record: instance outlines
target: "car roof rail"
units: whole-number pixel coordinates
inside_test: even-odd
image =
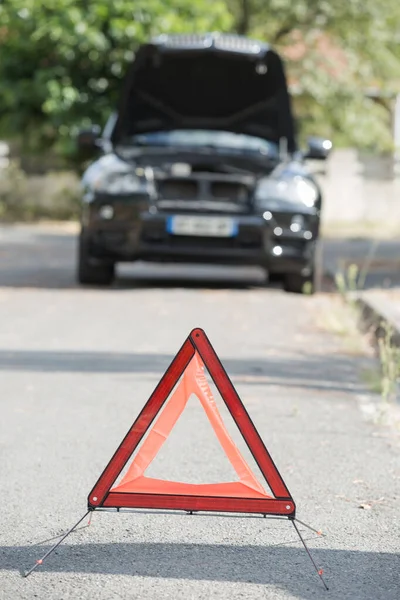
[[[230,52],[256,55],[265,54],[270,48],[269,44],[243,36],[231,34],[224,34],[217,32],[202,34],[182,34],[172,35],[164,34],[156,37],[151,40],[151,44],[166,49],[173,49],[192,50],[212,48]]]

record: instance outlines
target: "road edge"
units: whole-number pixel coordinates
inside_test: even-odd
[[[354,295],[352,293],[349,299],[353,299],[360,310],[359,315],[359,323],[362,330],[370,332],[373,336],[375,343],[380,338],[385,335],[385,327],[389,327],[393,331],[391,340],[393,345],[400,348],[400,323],[391,312],[389,306],[383,301],[377,298],[373,298],[367,293],[358,293]]]

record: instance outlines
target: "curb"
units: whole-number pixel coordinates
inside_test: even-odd
[[[354,300],[360,309],[360,325],[363,330],[372,333],[375,341],[385,335],[385,325],[390,327],[393,332],[391,341],[394,346],[400,347],[400,323],[398,318],[393,313],[390,308],[390,303],[368,296],[368,294],[357,294],[355,295],[349,295],[349,298]]]

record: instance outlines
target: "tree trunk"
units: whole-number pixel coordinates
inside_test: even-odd
[[[250,11],[251,13],[250,4],[250,0],[240,0],[239,7],[239,15],[237,25],[237,33],[241,35],[247,35],[249,31],[250,25]]]

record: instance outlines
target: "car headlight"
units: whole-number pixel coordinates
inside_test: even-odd
[[[318,191],[316,186],[310,181],[301,176],[296,176],[292,178],[280,180],[267,178],[261,180],[258,185],[255,194],[257,206],[262,209],[269,208],[271,201],[277,201],[289,203],[300,203],[312,209],[318,197]]]
[[[93,183],[93,187],[95,191],[116,195],[122,194],[121,195],[134,193],[139,191],[145,187],[144,181],[133,172],[129,172],[115,171],[117,172],[105,173],[101,173]]]
[[[147,190],[147,181],[145,177],[136,173],[134,166],[121,160],[118,156],[111,154],[103,157],[90,166],[85,173],[82,179],[82,184],[85,190],[91,190],[95,192],[99,192],[116,195],[120,194],[125,195]]]

